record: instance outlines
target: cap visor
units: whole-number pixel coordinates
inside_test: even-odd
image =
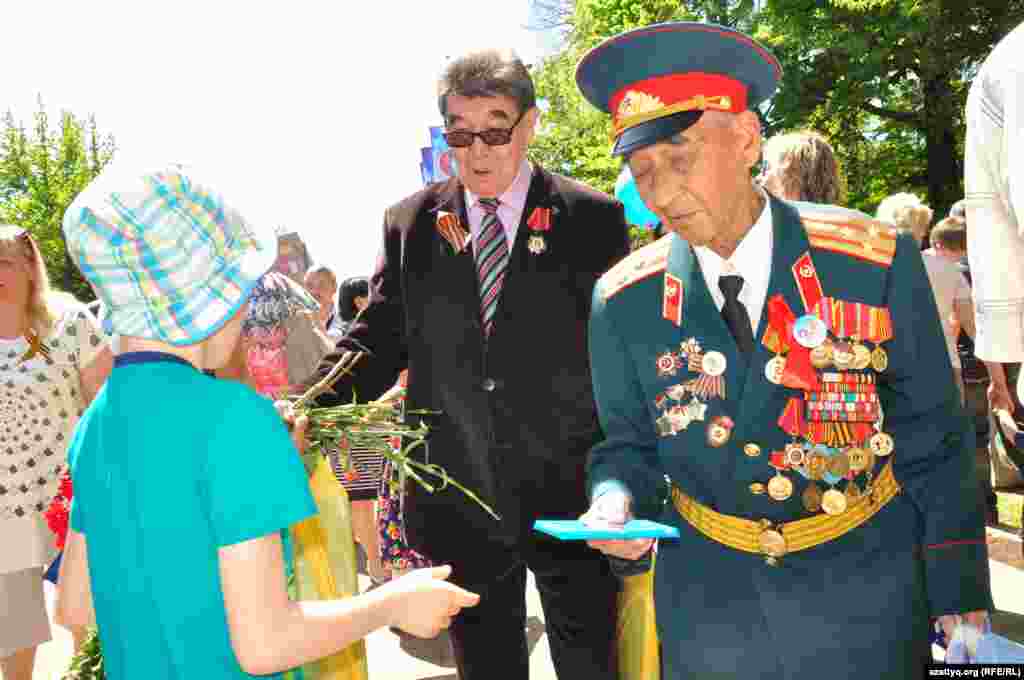
[[[702,110],[685,111],[642,123],[626,130],[618,137],[612,152],[613,156],[627,155],[642,148],[665,140],[695,124],[703,114]]]

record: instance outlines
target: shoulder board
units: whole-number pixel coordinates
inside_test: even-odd
[[[671,234],[667,234],[656,241],[641,248],[626,257],[602,276],[599,282],[602,298],[606,300],[631,285],[662,271],[666,268],[671,244]]]
[[[886,267],[891,265],[896,250],[897,230],[887,223],[875,220],[864,214],[857,211],[831,206],[795,203],[801,219],[806,230],[810,244],[816,248],[843,254]]]

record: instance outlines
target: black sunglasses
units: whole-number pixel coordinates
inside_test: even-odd
[[[497,128],[486,129],[480,132],[475,132],[460,130],[446,131],[443,136],[450,147],[455,148],[471,147],[474,142],[474,138],[479,137],[487,146],[502,146],[511,143],[513,131],[525,115],[526,111],[524,110],[509,129]]]

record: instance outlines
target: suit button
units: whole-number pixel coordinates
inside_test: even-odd
[[[760,446],[752,442],[745,445],[743,450],[746,456],[751,458],[755,458],[761,456],[761,450]]]
[[[756,482],[749,485],[750,492],[754,495],[763,495],[767,491],[766,486],[762,483]]]
[[[492,392],[496,389],[497,383],[493,378],[487,378],[482,381],[481,387],[484,391],[488,392]]]

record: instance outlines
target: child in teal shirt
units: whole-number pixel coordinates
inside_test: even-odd
[[[69,451],[75,497],[62,569],[57,618],[70,624],[98,623],[108,678],[112,680],[156,679],[225,680],[278,673],[336,652],[380,626],[393,625],[426,637],[438,633],[463,606],[472,606],[479,598],[446,582],[448,567],[421,571],[359,597],[333,602],[291,602],[287,595],[279,530],[317,512],[295,444],[271,403],[242,384],[211,379],[201,371],[224,365],[238,341],[250,291],[276,259],[276,238],[248,222],[211,187],[176,165],[145,173],[106,171],[77,198],[64,217],[64,231],[70,253],[109,311],[107,322],[122,339],[112,375],[81,419]],[[305,422],[296,422],[293,436],[302,445]]]

